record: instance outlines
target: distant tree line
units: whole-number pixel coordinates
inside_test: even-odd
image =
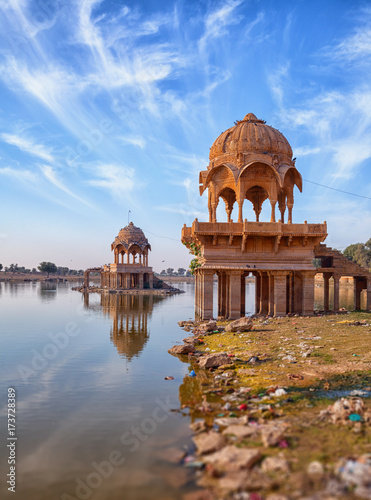
[[[45,262],[41,262],[37,268],[26,268],[13,263],[8,266],[3,267],[0,263],[0,271],[4,270],[4,272],[10,272],[14,274],[37,274],[38,272],[43,273],[47,273],[49,278],[49,274],[57,274],[60,276],[80,276],[84,274],[84,270],[69,269],[68,267],[57,266],[53,263],[43,261]]]
[[[363,267],[371,270],[371,238],[365,243],[357,243],[349,245],[343,252],[343,255],[350,260],[355,262]]]
[[[165,270],[164,268],[160,273],[160,275],[163,276],[191,276],[191,274],[190,270],[187,270],[183,268],[178,268],[178,270],[176,271],[172,268],[168,268]]]

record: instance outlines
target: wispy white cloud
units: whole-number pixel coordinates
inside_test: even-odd
[[[3,167],[1,168],[0,169],[0,175],[1,175],[16,179],[19,181],[26,182],[30,183],[29,182],[33,183],[37,182],[37,177],[34,173],[29,170],[23,169],[18,169],[10,167]]]
[[[333,153],[333,163],[337,166],[336,170],[331,174],[334,179],[348,179],[352,178],[356,170],[363,162],[371,157],[371,143],[363,140],[359,137],[350,137],[349,140],[340,141],[336,146],[335,150]]]
[[[94,20],[93,9],[103,2],[101,0],[81,0],[79,15],[79,40],[89,48],[94,59],[96,71],[88,76],[92,82],[108,89],[118,88],[122,86],[137,87],[144,93],[148,91],[147,86],[170,76],[178,66],[182,64],[183,57],[168,44],[157,44],[157,43],[137,45],[134,51],[130,43],[121,43],[125,29],[125,25],[120,28],[120,35],[113,38],[109,35],[106,36],[99,23],[99,18]],[[162,23],[161,20],[140,22],[138,19],[136,36],[156,33]]]
[[[293,148],[294,154],[295,156],[300,157],[311,155],[318,154],[322,151],[320,147],[312,147],[304,146],[302,147],[295,147]]]
[[[367,63],[367,58],[371,56],[371,25],[365,25],[357,28],[354,33],[338,44],[328,49],[327,52],[328,57],[339,60],[343,60],[349,62],[354,62],[358,60],[363,64]],[[371,63],[371,59],[369,59],[368,63]]]
[[[125,144],[127,144],[132,145],[141,149],[145,149],[146,145],[146,140],[143,138],[139,136],[121,136],[120,135],[119,140]]]
[[[218,5],[218,7],[207,14],[204,23],[204,32],[199,42],[199,47],[201,52],[204,52],[207,44],[211,40],[223,36],[227,33],[227,27],[232,25],[237,24],[242,20],[242,16],[236,14],[236,9],[245,0],[228,0]]]
[[[57,172],[49,165],[40,165],[40,168],[44,176],[49,182],[62,191],[72,197],[84,204],[90,207],[93,207],[89,202],[77,195],[68,188],[58,176]]]
[[[126,196],[133,191],[135,187],[140,187],[142,184],[137,181],[135,177],[135,172],[133,168],[127,168],[112,164],[101,164],[94,168],[94,173],[97,178],[86,181],[88,184],[95,187],[101,188],[109,192],[109,194],[115,198],[121,198]]]
[[[0,70],[3,80],[13,89],[17,91],[24,96],[24,92],[41,103],[44,106],[67,128],[78,133],[82,126],[89,127],[89,114],[87,110],[83,110],[78,100],[80,94],[87,84],[84,78],[72,72],[64,69],[54,62],[45,67],[30,68],[27,64],[12,57],[8,57],[0,66]]]
[[[158,210],[167,212],[175,214],[180,214],[185,216],[196,217],[204,217],[206,213],[205,211],[195,209],[186,204],[172,204],[170,205],[165,205],[156,207],[157,209]]]
[[[23,137],[15,134],[3,133],[0,136],[3,141],[11,145],[18,147],[22,151],[27,153],[31,155],[42,159],[49,162],[54,162],[54,158],[52,154],[52,149],[45,146],[28,137]]]
[[[275,71],[270,71],[268,78],[268,83],[272,94],[278,106],[281,107],[283,106],[284,96],[284,90],[286,86],[286,82],[288,78],[289,71],[290,65],[288,61],[286,63],[277,67]]]
[[[292,98],[294,86],[290,72],[290,62],[280,66],[267,78],[270,89],[278,109],[277,118],[288,129],[304,132],[308,144],[295,148],[295,154],[300,161],[300,157],[321,152],[322,156],[322,161],[326,161],[327,182],[343,181],[353,178],[364,161],[371,157],[371,147],[368,138],[371,132],[371,86],[362,84],[356,85],[352,89],[336,90],[318,90],[315,96],[301,101],[295,106],[287,106],[287,102]]]

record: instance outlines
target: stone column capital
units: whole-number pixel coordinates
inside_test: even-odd
[[[244,271],[245,270],[232,270],[228,271],[228,274],[232,276],[242,276],[242,275]]]
[[[268,274],[272,275],[270,276],[281,277],[285,277],[290,274],[290,271],[288,270],[275,270],[271,271],[268,271]]]

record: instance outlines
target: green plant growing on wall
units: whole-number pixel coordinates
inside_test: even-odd
[[[189,267],[191,274],[194,275],[195,269],[201,266],[201,264],[199,261],[199,257],[201,257],[201,250],[200,246],[196,245],[196,244],[192,242],[190,243],[184,243],[184,244],[189,250],[190,254],[195,256],[191,261]]]

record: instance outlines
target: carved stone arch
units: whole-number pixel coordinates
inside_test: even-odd
[[[228,222],[231,222],[231,215],[233,208],[235,202],[236,202],[237,198],[235,190],[234,190],[229,187],[225,187],[219,192],[218,197],[221,197],[225,203],[227,216],[228,218]]]
[[[275,222],[275,206],[278,200],[278,194],[282,188],[280,176],[274,167],[267,163],[261,161],[257,162],[251,162],[243,167],[239,176],[238,183],[240,192],[247,193],[252,188],[259,187],[266,191],[271,205],[271,222]],[[260,204],[261,194],[263,193],[257,192],[255,194],[251,193],[250,194],[253,200],[254,210],[259,221],[262,201]]]
[[[275,178],[279,186],[282,187],[282,180],[279,174],[275,168],[268,162],[264,162],[260,160],[259,162],[254,161],[250,162],[242,167],[239,173],[238,178],[239,182],[242,177],[246,177],[246,174],[248,171],[253,172],[256,170],[254,167],[259,167],[259,169],[262,173],[262,178],[264,178],[264,175],[269,176],[270,179]]]
[[[209,171],[205,180],[203,184],[207,187],[212,180],[216,184],[221,185],[225,182],[236,185],[239,173],[239,169],[233,164],[228,162],[229,163],[223,163],[219,165],[214,167]]]
[[[209,218],[210,222],[216,222],[216,211],[219,201],[219,193],[224,189],[228,188],[234,192],[236,187],[235,176],[233,169],[230,165],[222,164],[212,169],[209,173],[207,178],[206,183],[209,189]]]
[[[287,189],[289,185],[292,186],[296,185],[301,193],[302,191],[302,177],[298,170],[294,167],[286,165],[281,165],[279,168],[279,173],[282,180],[282,187]]]
[[[294,203],[294,186],[296,185],[301,193],[302,191],[302,178],[300,174],[295,167],[285,165],[281,165],[279,171],[280,169],[280,174],[283,178],[283,190],[286,196],[286,200],[285,202],[288,209],[288,223],[292,223],[292,211]]]
[[[284,223],[284,217],[286,208],[287,198],[287,193],[285,189],[281,189],[279,193],[278,194],[278,205],[281,216],[281,222]]]
[[[256,221],[259,222],[260,215],[262,207],[264,201],[270,197],[266,189],[260,185],[255,185],[250,187],[246,190],[245,194],[245,198],[250,201],[253,205],[253,209],[255,213],[256,217]]]

